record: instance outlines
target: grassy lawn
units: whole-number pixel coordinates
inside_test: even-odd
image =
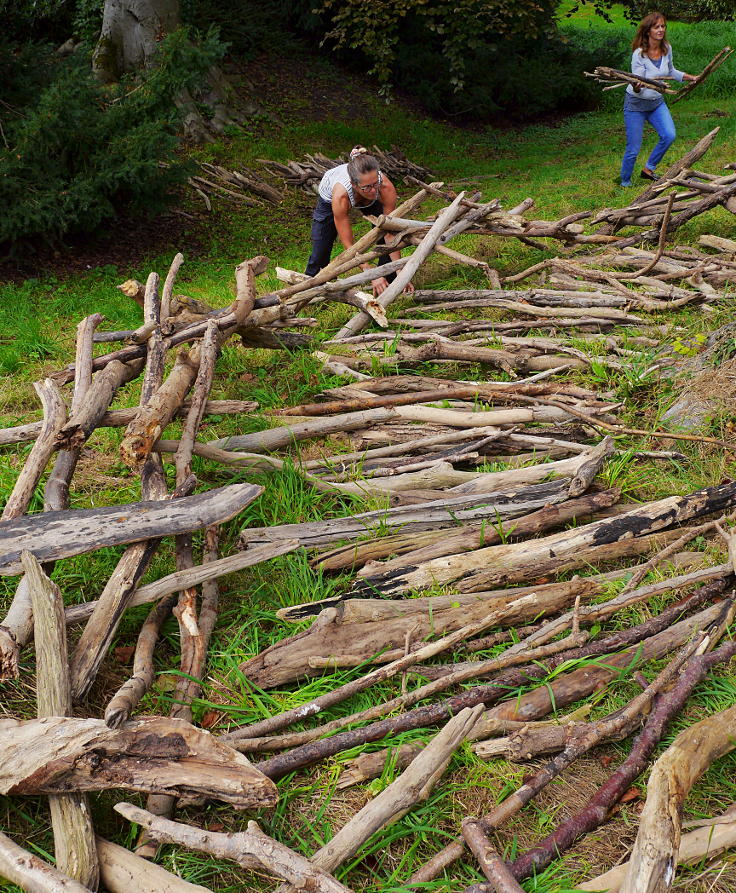
[[[532,196],[536,204],[527,217],[552,220],[577,211],[623,206],[632,196],[617,185],[623,142],[620,90],[609,92],[599,110],[523,127],[460,128],[430,119],[398,100],[388,104],[356,77],[307,54],[299,62],[304,89],[284,89],[278,58],[259,60],[259,96],[264,112],[222,140],[193,152],[198,159],[259,170],[258,159],[300,159],[306,152],[342,153],[356,143],[398,148],[455,189],[480,190],[485,201],[497,196],[507,209]],[[186,257],[174,291],[223,307],[233,300],[235,265],[245,258],[266,253],[271,269],[257,281],[262,294],[278,287],[274,266],[303,270],[308,256],[312,197],[289,189],[280,205],[241,209],[215,198],[209,215],[193,193],[181,196],[175,244],[159,238],[153,251],[140,244],[133,263],[111,243],[104,265],[86,264],[83,246],[65,274],[40,269],[32,276],[12,276],[0,285],[0,419],[3,428],[41,417],[32,383],[73,360],[76,322],[92,312],[104,313],[103,330],[135,329],[141,322],[139,308],[115,287],[127,278],[144,281],[152,269],[164,276],[176,250]],[[324,675],[299,688],[258,691],[237,671],[240,662],[300,627],[285,626],[274,613],[281,607],[345,592],[352,577],[315,571],[301,552],[226,578],[203,696],[195,703],[195,721],[217,729],[251,722],[299,704],[359,674],[353,670]],[[423,805],[375,836],[337,875],[355,890],[401,893],[404,881],[423,860],[457,834],[462,816],[483,812],[519,785],[529,768],[504,761],[483,762],[465,745],[452,760],[450,774]],[[269,409],[295,404],[344,381],[324,373],[309,354],[248,350],[228,344],[219,362],[213,398],[257,399],[261,410],[248,417],[210,417],[202,427],[201,440],[270,427]],[[256,816],[269,834],[309,856],[359,808],[399,774],[391,764],[376,782],[344,792],[335,788],[341,765],[355,753],[347,753],[279,783],[281,799],[275,811]],[[196,459],[193,467],[203,488],[244,480],[263,483],[265,495],[227,526],[223,552],[232,551],[240,528],[341,516],[375,507],[370,501],[318,495],[292,470],[261,476]],[[626,500],[650,500],[736,477],[733,455],[697,444],[681,446],[686,461],[643,465],[619,456],[605,469],[605,481],[623,487]],[[509,854],[525,849],[595,791],[628,748],[627,743],[607,746],[576,764],[506,827],[499,839]],[[673,109],[679,137],[664,162],[672,161],[715,126],[720,136],[701,164],[711,173],[736,160],[736,62],[731,59],[707,84]],[[640,801],[635,798],[613,820],[524,887],[529,893],[563,893],[617,861],[634,837]],[[122,431],[101,428],[87,444],[71,496],[73,508],[136,501],[139,481],[116,457]],[[578,379],[586,385],[609,389],[626,402],[620,413],[626,423],[642,428],[654,426],[674,395],[667,382],[636,381],[634,372],[608,373],[600,368]],[[271,890],[271,882],[235,871],[227,863],[164,846],[161,862],[188,880],[221,891]],[[106,549],[60,563],[53,575],[69,603],[95,599],[122,550]],[[44,858],[53,850],[44,798],[0,798],[4,829]],[[695,73],[728,41],[723,23],[671,24],[670,35],[678,66]],[[459,237],[452,247],[485,259],[504,275],[561,252],[553,243],[544,253],[511,239]],[[130,669],[119,647],[133,645],[147,608],[128,611],[110,655],[83,711],[96,717]],[[736,798],[736,757],[720,759],[688,799],[688,818],[710,817]],[[700,687],[666,737],[736,700],[736,671],[724,669]],[[140,712],[168,713],[178,665],[178,625],[170,618],[157,653],[158,677]],[[685,342],[732,319],[731,307],[720,303],[710,315],[697,308],[668,315],[665,343]],[[21,679],[0,689],[0,702],[7,715],[32,716],[34,655],[23,651]],[[416,285],[440,288],[482,285],[482,274],[434,258],[420,270]],[[719,207],[678,231],[677,244],[692,244],[705,232],[736,240],[736,216]],[[608,25],[585,8],[562,25],[567,33],[605,32],[628,44],[634,29],[618,12]],[[92,796],[98,832],[128,846],[134,841],[130,826],[110,810],[119,795]],[[240,830],[250,817],[216,805],[181,810],[181,818],[217,829]],[[697,868],[683,874],[680,889],[725,893],[736,888],[736,869],[730,868],[718,879]],[[596,696],[595,715],[602,715],[629,701],[639,689],[628,676]],[[1,447],[0,496],[5,500],[30,447]],[[425,891],[458,891],[480,877],[470,860],[463,860],[449,876],[426,885]],[[349,701],[349,713],[393,696],[394,688],[386,683]],[[349,315],[333,306],[320,311],[320,332],[327,338]],[[173,571],[173,548],[161,549],[144,582]],[[639,623],[662,605],[630,609],[617,623]],[[392,744],[430,740],[436,730],[419,730],[392,738]],[[115,406],[137,405],[139,383],[121,391]],[[0,604],[8,605],[17,580],[0,577]],[[729,419],[716,419],[707,434],[724,437]],[[345,113],[328,106],[328,96],[338,96]],[[42,507],[42,491],[34,499],[32,511]],[[346,714],[342,704],[324,718]],[[316,95],[325,95],[325,107],[315,107]],[[639,444],[629,437],[620,444],[635,449]],[[423,215],[439,207],[427,201]],[[643,152],[653,145],[650,130]]]

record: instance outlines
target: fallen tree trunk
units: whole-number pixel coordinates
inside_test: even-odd
[[[431,560],[414,569],[394,574],[365,574],[357,592],[390,594],[437,585],[455,583],[463,591],[477,590],[513,579],[513,571],[528,568],[541,567],[545,561],[561,564],[567,559],[579,560],[583,550],[610,545],[626,538],[636,538],[667,528],[674,524],[726,509],[736,504],[736,484],[730,483],[697,491],[685,497],[671,497],[651,503],[613,518],[594,522],[572,530],[551,535],[535,541],[508,545],[498,545],[455,556]]]
[[[231,519],[261,494],[263,488],[250,484],[234,484],[170,502],[142,502],[119,506],[110,506],[94,509],[45,513],[23,517],[0,523],[0,575],[14,575],[21,572],[20,554],[23,549],[30,551],[42,562],[78,555],[104,546],[119,545],[195,530]]]
[[[274,805],[277,798],[276,788],[241,754],[185,721],[156,717],[130,722],[118,730],[110,730],[102,720],[50,717],[44,719],[24,721],[9,719],[0,719],[0,791],[5,794],[30,795],[80,791],[95,791],[116,788],[147,792],[171,793],[177,796],[203,796],[229,803],[237,808],[257,808]]]

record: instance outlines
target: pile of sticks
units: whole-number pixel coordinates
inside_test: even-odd
[[[349,161],[349,155],[344,155],[333,159],[321,153],[307,154],[304,161],[289,161],[285,164],[270,160],[258,159],[270,173],[283,178],[286,185],[316,193],[321,179],[327,170]],[[381,170],[396,182],[412,177],[423,179],[432,177],[432,170],[410,161],[396,145],[389,150],[382,150],[377,146],[373,146],[369,151],[377,160]]]
[[[725,637],[734,618],[736,484],[729,482],[631,507],[605,479],[606,464],[622,446],[607,435],[647,434],[726,445],[716,439],[624,428],[611,394],[574,383],[569,372],[647,362],[657,343],[656,315],[690,302],[720,299],[736,268],[733,242],[704,236],[701,250],[665,249],[677,199],[663,208],[655,252],[634,251],[614,231],[620,225],[652,226],[610,213],[592,220],[612,232],[585,234],[580,213],[555,222],[526,220],[531,201],[510,211],[421,182],[419,191],[312,279],[283,269],[284,288],[257,295],[256,280],[269,263],[259,256],[236,267],[234,302],[222,309],[173,291],[183,257],[177,255],[162,287],[157,274],[120,286],[142,308],[142,324],[133,331],[99,332],[99,313],[79,323],[75,363],[36,384],[44,419],[0,431],[0,444],[33,443],[0,518],[0,575],[18,578],[14,597],[0,626],[0,678],[14,679],[23,647],[36,645],[38,719],[5,718],[0,742],[2,794],[49,795],[56,843],[56,868],[0,836],[0,873],[26,889],[45,890],[144,889],[193,890],[193,886],[144,862],[168,841],[233,860],[243,869],[281,878],[288,889],[349,890],[333,873],[375,833],[429,796],[465,740],[482,759],[554,756],[486,816],[468,816],[457,836],[406,882],[429,882],[470,849],[487,881],[474,890],[514,891],[607,817],[650,762],[666,727],[708,672],[736,656],[736,645]],[[301,549],[322,573],[352,573],[350,588],[333,598],[283,608],[275,621],[313,623],[247,659],[239,670],[261,689],[287,685],[340,668],[376,665],[292,709],[214,735],[192,725],[192,703],[199,694],[219,600],[218,578]],[[250,824],[241,833],[224,835],[171,820],[176,801],[215,799],[243,810],[274,805],[275,781],[352,749],[414,730],[438,728],[431,741],[363,754],[343,773],[342,788],[377,777],[392,759],[404,771],[308,859]],[[209,400],[219,352],[234,337],[246,348],[307,349],[348,383],[270,415],[266,430],[209,441],[197,438],[207,414],[252,414],[253,402]],[[658,764],[632,863],[650,879],[671,871],[680,841],[682,799],[702,771],[732,746],[733,707],[684,732]],[[322,521],[242,529],[235,552],[221,556],[220,529],[263,492],[251,482],[200,490],[191,470],[193,455],[260,475],[290,466],[317,492],[370,499],[378,508]],[[490,837],[569,765],[599,744],[635,735],[631,753],[589,804],[532,849],[504,862]],[[103,426],[124,426],[119,458],[140,478],[139,502],[85,509],[69,508],[77,464],[88,440]],[[502,278],[484,262],[445,247],[459,233],[606,245],[606,253],[558,257]],[[102,718],[77,718],[128,607],[154,605],[140,631],[131,678],[107,696]],[[98,599],[67,607],[50,576],[56,563],[109,546],[126,546]],[[95,837],[86,793],[110,788],[147,792],[147,810],[120,802],[117,812],[144,829],[136,855]],[[182,645],[171,715],[131,719],[154,678],[154,655],[161,624],[174,611]],[[489,287],[452,292],[418,289],[396,319],[386,312],[432,253],[481,268]],[[592,719],[584,709],[552,723],[546,717],[638,672],[643,691],[616,713]],[[312,340],[313,306],[336,300],[359,311],[328,342]],[[176,571],[144,585],[140,582],[165,537],[173,537]],[[397,686],[394,695],[356,713],[348,699],[379,684]],[[414,253],[369,271],[339,278],[386,254],[385,237]],[[141,378],[139,405],[125,410],[110,409],[120,387]],[[467,364],[494,372],[496,380],[456,380],[439,374]],[[389,271],[398,277],[377,299],[360,287]],[[428,221],[411,217],[425,200],[441,197],[447,205]],[[667,461],[684,456],[660,450],[626,454],[629,461]],[[714,825],[719,846],[733,844],[733,815]],[[29,514],[30,502],[50,462],[42,512]],[[651,607],[646,621],[628,626],[623,612],[635,604]],[[709,835],[700,830],[680,851],[689,858]],[[69,656],[66,627],[85,625]],[[707,553],[686,551],[696,536],[710,541]],[[322,725],[307,721],[329,707],[337,716]],[[649,662],[668,658],[663,670],[640,675]],[[167,485],[165,455],[173,455],[174,486]],[[184,425],[175,441],[164,436],[176,418]],[[122,343],[95,357],[95,343]],[[662,566],[669,568],[653,583],[644,577]],[[202,557],[194,557],[196,533],[203,539]],[[439,373],[416,374],[429,360]],[[645,331],[625,338],[616,326]],[[60,388],[73,385],[68,407]],[[361,334],[374,321],[383,331]],[[535,276],[538,286],[514,287]]]
[[[202,199],[208,211],[212,210],[211,197],[215,196],[233,202],[252,206],[264,204],[258,199],[264,199],[273,204],[279,204],[283,197],[281,193],[268,183],[258,174],[248,169],[238,169],[230,170],[210,162],[199,162],[200,173],[188,178],[188,183]],[[252,195],[258,196],[253,200]]]

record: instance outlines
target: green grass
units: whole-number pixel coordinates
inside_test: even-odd
[[[511,207],[530,195],[536,200],[532,218],[555,219],[575,211],[619,206],[626,196],[614,183],[624,145],[619,93],[611,91],[598,111],[522,128],[456,128],[396,102],[388,105],[358,80],[319,60],[310,74],[355,102],[361,113],[321,121],[305,115],[306,93],[265,100],[265,114],[194,155],[230,166],[258,167],[257,158],[285,160],[320,150],[333,156],[357,142],[399,147],[454,188],[477,189]],[[130,267],[123,253],[110,264],[64,276],[39,271],[33,279],[0,283],[0,422],[5,426],[41,417],[31,383],[72,360],[76,322],[93,311],[105,314],[103,329],[130,329],[140,324],[140,310],[114,286],[131,277],[143,281],[152,269],[164,276],[177,249],[186,255],[175,291],[223,307],[233,299],[235,265],[245,257],[266,253],[274,265],[303,269],[307,257],[312,198],[290,189],[281,205],[239,210],[214,198],[215,211],[207,218],[193,196],[182,197],[183,208],[197,217],[182,240]],[[346,593],[352,575],[331,576],[314,568],[302,550],[223,580],[220,615],[201,697],[193,704],[196,722],[213,716],[218,728],[249,723],[303,703],[365,672],[365,667],[323,674],[296,686],[260,691],[238,670],[241,662],[310,624],[284,624],[275,614],[281,607]],[[423,804],[378,834],[336,874],[357,891],[405,892],[405,879],[431,854],[457,834],[462,816],[485,811],[517,787],[529,769],[506,761],[482,762],[465,746],[452,758],[450,773]],[[248,416],[208,418],[200,436],[207,440],[259,430],[278,423],[268,411],[305,401],[344,381],[324,374],[309,354],[249,351],[229,344],[223,351],[212,396],[258,400],[261,409]],[[323,843],[369,798],[397,777],[393,765],[367,787],[341,793],[335,787],[344,754],[279,783],[280,805],[255,816],[265,830],[307,855]],[[241,527],[310,521],[378,508],[378,502],[314,494],[288,463],[282,471],[260,474],[196,459],[193,466],[203,488],[247,479],[265,486],[264,494],[225,528],[223,552],[234,551]],[[667,463],[639,461],[633,451],[653,446],[644,438],[617,438],[621,451],[608,463],[600,479],[623,490],[625,500],[642,501],[690,491],[736,473],[731,456],[696,445],[680,444],[685,460]],[[736,63],[731,60],[700,89],[674,108],[679,140],[667,157],[672,160],[717,124],[722,131],[702,166],[711,172],[734,160]],[[674,394],[672,386],[650,380],[648,353],[616,372],[599,363],[575,381],[611,391],[628,425],[653,428]],[[102,428],[91,437],[79,485],[71,493],[74,508],[137,500],[138,481],[116,457],[122,431]],[[581,800],[569,790],[606,775],[595,756],[570,771],[504,829],[497,842],[510,854],[527,848]],[[523,885],[526,891],[564,893],[619,858],[604,838],[630,839],[638,815],[632,803],[586,844]],[[165,846],[160,862],[189,880],[222,891],[270,889],[262,878],[245,875],[228,863]],[[53,574],[68,603],[96,598],[122,550],[105,549],[59,563]],[[44,798],[2,798],[4,829],[42,856],[54,852]],[[504,274],[560,252],[556,244],[539,252],[512,239],[459,237],[452,247],[484,258]],[[722,47],[725,32],[716,22],[690,26],[672,22],[670,33],[678,65],[694,73]],[[718,762],[697,785],[686,807],[689,816],[711,816],[734,797],[734,754]],[[668,734],[667,742],[687,723],[735,702],[736,675],[723,667],[701,686]],[[169,711],[178,656],[178,628],[174,620],[166,623],[157,653],[157,679],[140,712]],[[662,340],[675,349],[730,319],[728,301],[709,314],[686,308],[664,319],[671,328]],[[419,273],[416,284],[446,288],[483,285],[483,275],[434,257]],[[28,648],[22,654],[22,679],[0,689],[3,712],[32,716],[34,655]],[[601,23],[586,7],[563,25],[568,32],[606,34],[627,45],[634,29],[616,10],[611,24]],[[135,840],[129,825],[110,810],[117,794],[92,795],[94,817],[102,833],[128,846]],[[131,671],[113,651],[85,709],[98,716],[111,692]],[[736,217],[721,209],[689,223],[677,241],[693,242],[705,231],[736,239]],[[239,831],[252,816],[212,805],[183,810],[181,819]],[[322,721],[344,716],[396,695],[392,680],[321,714]],[[596,698],[595,717],[623,706],[638,690],[624,674]],[[463,860],[449,874],[425,886],[426,891],[449,893],[481,879],[471,860]],[[30,447],[2,448],[0,492],[7,495]],[[666,596],[610,619],[606,631],[642,621],[676,597]],[[146,607],[127,612],[114,646],[134,644]],[[146,582],[174,570],[171,543],[164,543],[146,576]],[[333,332],[350,314],[346,307],[319,308],[320,331]],[[391,738],[391,744],[430,739],[435,730],[420,730]],[[119,393],[116,407],[137,403],[137,383]],[[0,600],[10,602],[16,580],[0,577]],[[279,287],[270,271],[257,284],[262,293]],[[606,354],[600,345],[571,341],[594,357]],[[623,743],[604,750],[615,758],[610,771],[627,751]],[[463,378],[488,377],[486,370],[457,368]],[[710,433],[722,437],[728,419],[717,419]],[[697,893],[712,883],[685,876]],[[705,541],[691,545],[723,560]],[[345,446],[337,438],[324,448],[338,453]],[[447,374],[447,367],[428,367],[425,374]],[[41,487],[31,508],[42,508]],[[410,674],[409,690],[422,681]],[[423,214],[440,207],[428,201]],[[644,669],[650,679],[659,668]]]

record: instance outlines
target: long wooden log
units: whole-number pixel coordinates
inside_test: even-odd
[[[102,314],[94,314],[81,321],[77,328],[74,388],[70,411],[71,416],[86,402],[92,381],[92,340],[95,328],[103,319]],[[44,490],[44,510],[62,510],[68,508],[69,500],[69,488],[81,451],[81,445],[74,448],[62,450],[58,453]]]
[[[0,789],[4,794],[24,795],[105,790],[111,788],[149,792],[173,793],[178,796],[203,796],[229,803],[237,808],[256,808],[275,805],[277,797],[276,787],[258,772],[245,757],[201,730],[182,720],[154,717],[130,722],[118,730],[109,729],[102,720],[51,717],[26,721],[0,719]]]
[[[685,521],[729,508],[736,503],[736,484],[730,483],[700,490],[683,497],[668,497],[610,519],[593,522],[573,530],[551,535],[529,543],[491,546],[458,556],[432,560],[414,569],[397,574],[371,574],[364,577],[366,592],[396,593],[441,584],[457,583],[465,591],[479,590],[510,578],[511,570],[553,559],[558,562],[579,556],[582,550],[615,543],[623,538],[643,536]]]
[[[306,547],[318,546],[346,540],[355,540],[380,523],[388,529],[396,529],[408,534],[439,527],[451,527],[465,521],[490,518],[503,520],[516,517],[552,504],[563,502],[569,493],[570,482],[566,477],[554,481],[491,492],[449,496],[443,499],[424,503],[420,506],[408,505],[362,513],[346,518],[258,528],[243,528],[239,542],[244,546],[293,539]]]
[[[417,248],[394,280],[379,297],[379,303],[385,310],[404,290],[411,281],[417,270],[431,253],[435,245],[445,231],[463,211],[461,204],[465,194],[461,192],[452,203],[441,211]],[[365,313],[359,313],[337,332],[336,339],[359,333],[370,323],[370,317]]]
[[[42,429],[43,421],[37,421],[0,430],[0,445],[8,445],[35,440]],[[216,415],[248,413],[258,409],[257,401],[241,400],[208,400],[205,406],[205,415]],[[96,426],[97,428],[108,427],[126,427],[137,414],[137,407],[132,407],[113,410],[109,410],[103,414]],[[189,409],[190,403],[185,400],[177,416],[185,416]]]
[[[323,869],[332,870],[357,853],[360,848],[376,831],[404,815],[428,797],[444,773],[454,753],[466,738],[471,736],[473,729],[482,711],[482,706],[464,709],[450,719],[443,728],[415,758],[398,778],[367,804],[322,847],[310,859],[313,864]],[[292,887],[282,886],[277,893],[295,893]]]
[[[46,575],[32,554],[23,552],[22,561],[31,592],[37,664],[37,714],[39,718],[70,715],[72,706],[67,656],[66,628],[63,612],[63,598],[58,588]],[[58,869],[93,890],[97,888],[99,880],[99,868],[89,802],[84,794],[72,792],[52,795],[49,800],[55,847],[56,862]]]
[[[430,530],[423,533],[398,534],[367,543],[360,542],[319,554],[313,559],[312,564],[324,570],[334,571],[346,568],[360,568],[368,562],[394,555],[399,557],[389,559],[380,566],[383,573],[392,572],[401,567],[415,566],[430,559],[479,548],[545,531],[563,524],[573,519],[581,520],[602,509],[609,508],[619,500],[620,491],[612,489],[564,501],[558,504],[547,504],[540,509],[507,522],[499,521],[493,526],[486,523],[465,524],[454,530]]]
[[[269,688],[324,671],[316,665],[315,658],[336,659],[343,665],[356,665],[373,657],[379,659],[383,651],[403,647],[408,632],[414,641],[421,641],[431,633],[446,634],[484,617],[495,620],[496,625],[513,625],[526,622],[539,614],[546,615],[572,603],[578,595],[588,598],[598,587],[593,583],[578,580],[567,583],[553,584],[467,596],[443,596],[389,603],[371,599],[344,601],[336,607],[325,608],[309,629],[274,644],[240,666],[240,671],[261,688]]]
[[[195,530],[231,519],[261,494],[263,488],[252,484],[234,484],[170,502],[143,502],[84,510],[46,513],[28,516],[0,523],[0,575],[14,575],[21,572],[20,552],[27,548],[42,562],[59,559],[85,553],[104,546],[118,545]]]

